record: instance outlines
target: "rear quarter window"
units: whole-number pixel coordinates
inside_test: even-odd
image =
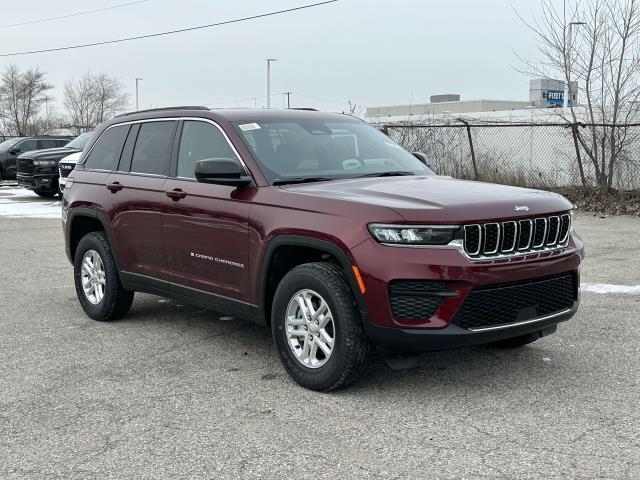
[[[121,154],[130,125],[117,125],[106,130],[98,140],[92,149],[86,161],[84,162],[85,168],[104,170],[111,170],[115,169]]]

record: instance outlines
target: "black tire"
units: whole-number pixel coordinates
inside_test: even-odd
[[[57,192],[56,190],[48,189],[35,189],[34,192],[41,197],[46,198],[52,198],[56,196]]]
[[[543,332],[544,331],[538,331],[523,335],[511,338],[506,339],[496,342],[489,344],[494,347],[505,349],[510,349],[519,348],[534,342],[538,340],[543,337],[553,333],[557,330],[557,325],[547,329]]]
[[[278,286],[273,300],[272,317],[272,331],[275,344],[281,360],[287,372],[297,383],[306,388],[319,391],[331,391],[347,387],[356,382],[365,372],[371,352],[371,346],[366,336],[361,319],[352,292],[342,271],[336,266],[326,263],[311,263],[298,266],[287,273]],[[318,368],[310,368],[304,365],[295,357],[287,340],[285,321],[287,307],[294,295],[302,289],[310,289],[321,295],[331,310],[335,328],[333,349],[326,363]]]
[[[81,239],[76,250],[74,258],[74,280],[77,296],[82,307],[86,314],[91,318],[98,321],[108,321],[117,320],[127,314],[133,302],[134,292],[126,291],[122,286],[112,252],[106,236],[104,232],[91,232]],[[83,290],[81,276],[81,267],[85,252],[92,250],[98,253],[104,267],[106,284],[103,299],[97,304],[92,304],[88,299]]]

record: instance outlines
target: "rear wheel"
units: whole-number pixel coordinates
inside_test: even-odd
[[[101,232],[93,232],[86,235],[81,239],[75,252],[74,265],[75,289],[81,305],[88,316],[94,320],[103,321],[115,320],[124,316],[130,309],[134,296],[134,292],[127,291],[122,287],[113,255],[105,234]]]
[[[285,275],[275,293],[272,312],[272,328],[275,344],[282,362],[289,375],[302,386],[313,390],[330,391],[346,387],[356,382],[366,370],[371,347],[364,330],[352,293],[342,272],[338,267],[325,263],[312,263],[298,266]]]

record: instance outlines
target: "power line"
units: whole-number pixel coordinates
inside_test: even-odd
[[[150,38],[203,29],[230,24],[261,18],[277,15],[310,8],[337,2],[339,0],[328,0],[320,2],[297,7],[261,14],[204,25],[168,31],[113,40],[61,47],[47,49],[8,53],[0,54],[0,57],[8,57],[41,53],[54,52],[95,46],[119,43],[136,40]]]
[[[147,2],[151,0],[139,0],[131,2],[124,3],[102,8],[74,13],[53,17],[46,18],[23,22],[11,24],[0,25],[0,28],[7,28],[28,25],[47,22],[62,19],[68,18],[100,12],[111,10],[124,7]]]

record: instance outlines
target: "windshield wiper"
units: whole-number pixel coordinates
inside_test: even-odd
[[[307,183],[326,181],[334,180],[335,179],[324,177],[290,177],[292,178],[277,179],[273,181],[273,186],[290,184]]]
[[[354,178],[376,177],[380,177],[403,176],[410,176],[414,175],[414,173],[410,171],[388,171],[384,172],[377,172],[361,175]]]

